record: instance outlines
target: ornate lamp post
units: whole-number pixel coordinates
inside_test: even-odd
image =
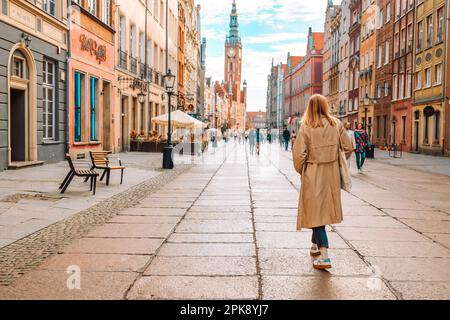
[[[175,80],[175,76],[171,72],[169,68],[167,73],[164,77],[164,83],[168,97],[168,140],[167,145],[164,149],[163,154],[163,169],[173,169],[174,167],[173,160],[172,156],[173,156],[172,134],[171,117],[171,98],[173,94]]]

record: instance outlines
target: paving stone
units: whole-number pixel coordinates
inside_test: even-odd
[[[210,199],[208,200],[199,200],[195,202],[196,207],[197,206],[217,207],[226,206],[224,207],[231,206],[250,206],[251,204],[250,199],[242,199],[244,200],[239,199],[219,200],[214,200]]]
[[[317,275],[318,271],[313,268],[312,263],[314,259],[310,256],[309,249],[260,249],[259,254],[259,258],[262,275]],[[355,252],[349,249],[336,249],[328,251],[333,263],[333,268],[329,270],[329,274],[335,276],[362,276],[372,274],[369,268]]]
[[[372,241],[351,241],[351,243],[363,256],[386,257],[450,257],[450,250],[446,249],[441,246],[430,241],[424,242],[412,242]]]
[[[437,221],[446,220],[450,220],[450,215],[447,214],[439,211],[426,211],[406,210],[402,210],[384,209],[385,212],[391,216],[398,218],[412,219],[429,220],[439,220]]]
[[[130,300],[137,299],[143,300],[148,299],[194,299],[198,300],[213,299],[238,300],[255,300],[258,296],[258,281],[256,276],[224,277],[174,276],[148,276],[139,278],[126,297]]]
[[[253,232],[252,224],[250,220],[240,220],[236,221],[220,220],[192,220],[188,221],[182,221],[179,225],[176,230],[179,233],[238,233]]]
[[[216,207],[212,208],[208,206],[199,206],[195,205],[191,207],[190,212],[250,212],[250,206],[234,206],[220,207]]]
[[[193,234],[185,233],[180,233],[174,232],[167,241],[170,243],[254,243],[253,234],[249,233],[222,233],[218,234],[210,233],[209,234],[205,233],[201,234],[197,233]]]
[[[177,216],[181,217],[185,214],[187,210],[185,209],[163,208],[144,208],[137,206],[138,207],[130,208],[126,209],[120,212],[119,215],[126,215],[147,216]]]
[[[284,216],[297,217],[298,213],[298,209],[293,209],[295,208],[289,209],[281,208],[275,209],[277,208],[255,208],[254,211],[255,216],[265,215],[274,216]]]
[[[294,208],[294,209],[298,208],[298,200],[294,201],[278,201],[268,200],[264,201],[260,200],[256,200],[255,202],[254,200],[254,207],[257,208],[285,208],[289,209],[290,208]]]
[[[448,281],[450,278],[450,258],[405,258],[383,257],[370,257],[366,259],[374,266],[378,267],[383,277],[390,281]]]
[[[366,241],[374,240],[397,241],[426,241],[427,238],[410,229],[380,228],[372,228],[354,227],[350,227],[336,226],[337,231],[342,234],[345,239],[350,240],[368,240]]]
[[[102,238],[166,238],[175,227],[175,223],[165,224],[148,224],[144,225],[140,224],[122,224],[108,223],[103,225],[88,233],[87,237]]]
[[[229,243],[225,244],[217,243],[200,243],[196,244],[182,243],[165,243],[161,248],[158,255],[163,256],[180,256],[203,257],[222,257],[239,256],[250,257],[255,256],[255,248],[253,244]]]
[[[253,257],[158,257],[153,260],[148,268],[144,273],[144,275],[177,275],[200,276],[231,276],[256,275],[256,259]]]
[[[296,225],[297,221],[297,217],[295,216],[275,216],[261,215],[257,215],[259,216],[255,216],[255,222],[258,223],[287,223],[292,224],[292,223]]]
[[[178,202],[167,200],[167,202],[149,202],[141,203],[140,206],[142,208],[170,208],[187,209],[191,206],[192,202]]]
[[[393,288],[401,293],[404,299],[409,300],[450,300],[450,282],[432,282],[424,281],[416,282],[418,281],[398,282],[394,281],[390,283]]]
[[[258,231],[270,231],[289,232],[293,232],[297,231],[297,224],[296,222],[286,223],[262,223],[258,222],[256,223],[255,223],[257,232]]]
[[[184,219],[187,220],[224,220],[237,221],[239,220],[244,221],[251,220],[252,216],[250,212],[234,212],[230,213],[220,212],[211,212],[213,213],[205,212],[188,212],[185,217]]]
[[[257,231],[256,236],[258,247],[262,248],[285,249],[294,249],[298,248],[307,249],[311,248],[312,231],[292,232],[279,232],[261,231]],[[330,248],[349,248],[343,239],[337,234],[332,232],[328,232],[328,236],[329,240]]]
[[[437,233],[450,234],[450,221],[442,221],[424,220],[402,219],[401,220],[401,221],[416,230],[423,233]]]
[[[263,299],[272,300],[366,300],[394,300],[395,296],[390,291],[382,282],[377,286],[377,290],[370,289],[368,285],[369,277],[337,277],[331,276],[327,273],[323,273],[318,276],[311,277],[311,276],[304,277],[298,276],[263,276],[262,280],[263,292]]]
[[[344,227],[356,227],[377,228],[408,228],[403,224],[390,217],[366,216],[346,216],[344,220],[340,225]]]
[[[174,224],[178,223],[181,219],[181,217],[173,216],[132,216],[120,215],[116,217],[115,217],[109,221],[109,223],[132,224],[164,224],[169,223]]]
[[[450,248],[450,234],[442,234],[426,233],[425,235],[436,241],[441,244],[447,247],[448,248]]]
[[[147,255],[154,254],[158,248],[162,245],[164,239],[132,239],[122,238],[118,239],[108,238],[82,238],[75,241],[61,250],[63,253],[76,253],[117,254],[126,254]]]
[[[348,216],[381,216],[386,215],[384,212],[372,206],[365,205],[359,206],[349,206],[344,203],[343,208],[343,215],[345,220]]]
[[[149,255],[135,255],[113,254],[60,254],[52,257],[39,267],[39,270],[58,271],[65,271],[70,266],[74,265],[79,266],[82,272],[137,272],[143,270],[150,257]]]
[[[39,270],[31,272],[20,278],[17,282],[10,286],[0,286],[0,299],[3,300],[91,300],[116,300],[123,299],[126,292],[138,274],[131,272],[85,272],[81,271],[81,290],[69,290],[67,287],[67,281],[70,275],[63,271],[44,271]]]

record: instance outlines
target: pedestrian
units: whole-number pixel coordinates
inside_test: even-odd
[[[356,148],[355,132],[352,129],[351,131],[351,126],[350,122],[346,122],[345,127],[347,134],[352,143],[352,148],[354,152]],[[351,155],[350,155],[348,163],[348,168],[350,168],[351,164],[350,157],[351,159]]]
[[[280,130],[279,129],[279,134],[278,136],[279,140],[280,148],[282,148],[284,144],[283,132]]]
[[[313,229],[312,244],[310,255],[317,258],[313,261],[313,268],[322,270],[332,268],[331,261],[328,255],[329,244],[325,225],[334,225],[342,222],[343,218],[341,199],[341,186],[339,162],[339,147],[342,140],[342,147],[347,156],[352,153],[351,142],[341,122],[330,114],[327,99],[321,95],[313,95],[310,99],[296,140],[293,149],[293,158],[295,170],[301,175],[301,186],[298,213],[297,228],[299,232],[302,228]]]
[[[283,139],[286,152],[287,151],[288,151],[290,139],[290,133],[288,129],[286,127],[283,132]]]
[[[256,141],[256,134],[255,130],[251,130],[250,134],[248,136],[249,145],[250,149],[250,153],[253,155],[254,153]]]
[[[357,166],[359,173],[363,173],[363,167],[365,162],[366,156],[366,149],[368,146],[368,137],[367,133],[364,129],[364,125],[360,122],[357,127],[357,130],[354,132],[356,148],[355,149],[356,158]]]
[[[267,140],[269,143],[270,145],[272,142],[272,135],[270,129],[267,134]]]
[[[293,147],[294,144],[296,139],[296,135],[295,131],[292,131],[291,140],[291,146]]]
[[[260,150],[261,138],[261,136],[262,138],[261,133],[259,128],[257,128],[256,133],[256,152],[259,157],[260,154]]]

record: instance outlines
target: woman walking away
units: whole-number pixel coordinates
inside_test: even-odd
[[[301,175],[301,186],[297,225],[299,232],[302,228],[313,229],[311,255],[318,258],[313,261],[314,268],[322,270],[331,268],[331,261],[328,255],[329,245],[326,230],[326,225],[342,223],[343,217],[341,199],[341,182],[339,164],[339,151],[340,145],[348,157],[353,151],[351,142],[341,122],[329,113],[329,106],[325,97],[321,95],[315,95],[310,98],[305,115],[293,148],[293,157],[295,170]]]
[[[259,128],[257,128],[256,133],[256,152],[259,157],[260,154],[260,148],[262,137],[262,135]]]
[[[367,133],[364,129],[363,123],[359,123],[355,132],[355,137],[356,147],[355,149],[357,166],[359,173],[362,173],[366,157],[366,149],[368,145],[368,137]]]
[[[255,130],[251,130],[251,131],[248,137],[250,150],[250,154],[253,155],[254,153],[256,141],[256,134]]]

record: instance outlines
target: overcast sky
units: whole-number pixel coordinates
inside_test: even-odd
[[[267,79],[270,69],[272,58],[274,58],[275,63],[286,62],[287,52],[290,51],[292,55],[304,55],[306,48],[306,36],[310,26],[316,31],[323,31],[325,12],[328,0],[236,0],[239,17],[240,29],[243,45],[243,78],[247,80],[249,93],[248,108],[251,111],[265,110],[266,100]],[[196,0],[202,9],[202,37],[206,37],[207,41],[206,55],[207,59],[206,74],[219,81],[223,80],[224,58],[224,44],[229,22],[229,17],[233,0]],[[342,0],[335,0],[334,4],[339,4]]]

